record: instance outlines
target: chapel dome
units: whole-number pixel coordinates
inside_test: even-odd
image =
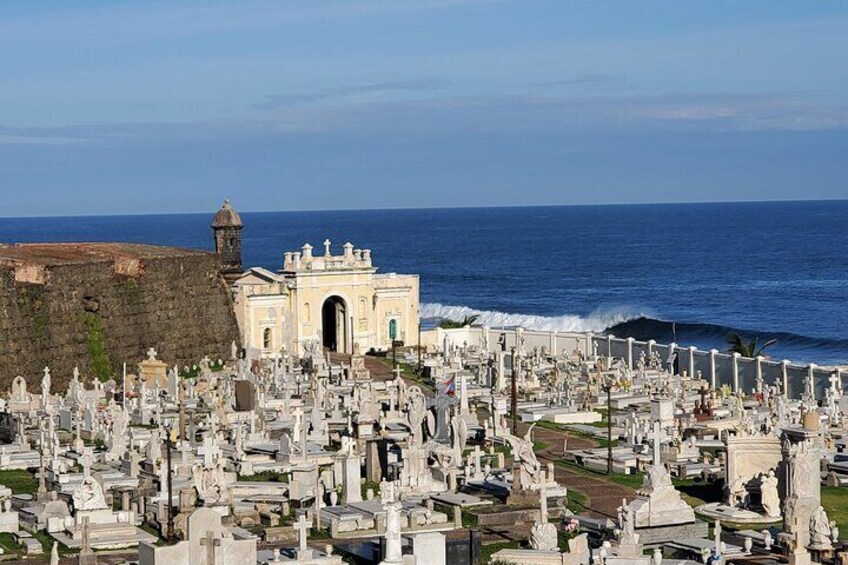
[[[238,227],[243,227],[243,223],[238,213],[233,209],[229,200],[225,199],[221,209],[216,213],[211,226],[213,228]]]

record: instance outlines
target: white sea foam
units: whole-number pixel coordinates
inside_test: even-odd
[[[434,303],[426,303],[421,305],[421,317],[427,319],[444,319],[460,321],[467,316],[478,316],[476,324],[487,325],[493,328],[520,326],[526,329],[545,331],[589,331],[600,332],[618,324],[646,315],[627,307],[597,310],[585,317],[574,315],[550,316],[540,316],[492,311],[485,311],[473,309],[465,306],[445,305]]]

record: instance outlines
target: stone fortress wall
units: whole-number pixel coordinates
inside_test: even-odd
[[[77,365],[83,378],[119,379],[122,363],[128,362],[128,372],[136,372],[135,363],[144,359],[147,348],[154,347],[160,359],[170,365],[191,365],[207,355],[213,359],[229,359],[232,341],[239,343],[239,332],[228,287],[220,273],[220,264],[214,254],[199,251],[134,244],[97,243],[93,244],[36,244],[0,245],[0,390],[8,389],[13,378],[20,373],[31,383],[39,382],[44,367],[49,365],[55,390],[63,390]]]

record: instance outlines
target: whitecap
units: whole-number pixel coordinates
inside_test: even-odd
[[[428,319],[460,321],[469,316],[478,316],[475,325],[486,325],[492,328],[521,326],[526,329],[543,331],[600,332],[621,323],[648,315],[629,307],[608,308],[598,309],[586,316],[568,314],[557,316],[544,316],[475,309],[465,306],[424,303],[421,307],[421,318]]]

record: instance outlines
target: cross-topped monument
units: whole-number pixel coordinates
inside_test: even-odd
[[[659,421],[654,421],[652,429],[647,435],[647,438],[652,441],[652,464],[656,466],[661,465],[661,445],[663,440],[667,437]]]
[[[307,545],[308,531],[311,526],[306,520],[304,515],[302,513],[293,527],[298,533],[299,540],[298,559],[305,558],[311,558],[311,551]]]
[[[216,553],[215,548],[221,546],[221,539],[215,535],[214,531],[210,529],[207,533],[205,537],[200,540],[200,545],[206,547],[207,557],[206,565],[213,565],[216,563],[215,556]]]
[[[203,442],[203,446],[198,450],[203,452],[202,453],[204,457],[204,467],[210,468],[214,466],[221,453],[220,449],[211,436],[205,436]]]

